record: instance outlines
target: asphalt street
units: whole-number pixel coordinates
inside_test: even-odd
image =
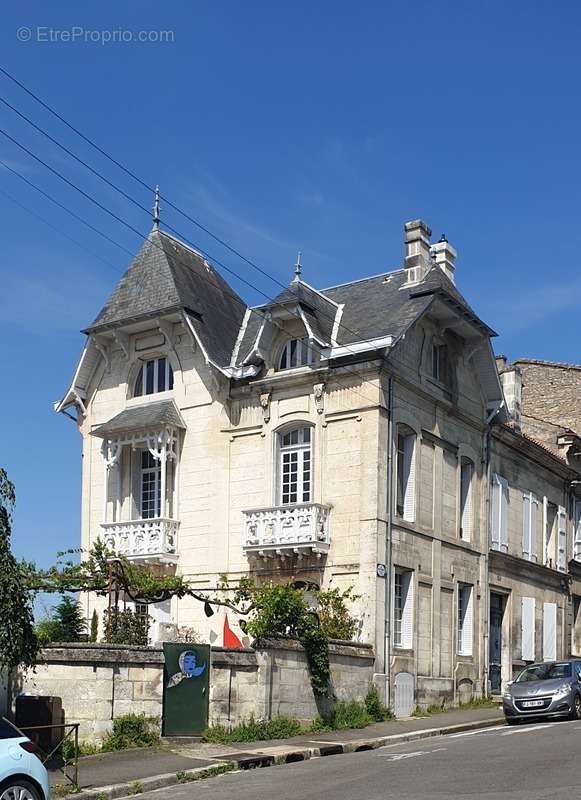
[[[140,795],[147,800],[168,800],[290,800],[391,800],[425,800],[429,798],[447,798],[493,800],[546,800],[581,798],[581,722],[542,722],[513,727],[502,726],[446,736],[366,752],[327,757],[276,767],[233,773],[199,782],[172,787]]]

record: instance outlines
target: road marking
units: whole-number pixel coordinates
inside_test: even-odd
[[[451,739],[469,736],[480,735],[487,735],[492,732],[500,730],[506,730],[506,725],[501,725],[487,728],[453,734],[448,735],[447,738]]]
[[[434,753],[439,752],[446,751],[448,748],[434,748],[433,750],[427,751],[416,751],[409,753],[380,753],[381,756],[391,761],[398,761]]]
[[[538,730],[547,730],[554,727],[555,723],[542,723],[537,725],[524,727],[519,729],[513,729],[506,731],[500,735],[504,736],[521,733],[521,734]]]

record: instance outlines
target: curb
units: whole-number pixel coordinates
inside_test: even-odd
[[[180,780],[177,773],[167,773],[135,781],[83,790],[75,794],[68,795],[61,800],[113,800],[138,795],[144,792],[212,777],[233,770],[246,770],[286,764],[334,755],[367,751],[424,739],[492,727],[504,722],[504,715],[493,718],[441,727],[430,728],[399,734],[353,740],[345,742],[320,742],[314,741],[303,746],[289,747],[287,751],[280,752],[280,746],[276,747],[277,753],[269,753],[267,748],[257,752],[236,754],[217,760],[210,765],[180,772]]]

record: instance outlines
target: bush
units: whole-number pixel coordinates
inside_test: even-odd
[[[374,722],[380,722],[393,718],[393,712],[382,704],[377,687],[373,684],[371,684],[364,701],[367,712]]]
[[[366,727],[374,722],[374,721],[367,711],[365,704],[358,701],[351,701],[347,702],[341,702],[337,703],[333,716],[332,727],[339,730],[355,728],[358,729]]]
[[[153,718],[149,718],[142,714],[135,714],[131,713],[119,717],[114,720],[112,730],[103,741],[102,750],[106,752],[111,751],[123,750],[132,748],[154,746],[160,744],[160,737],[157,725],[157,721]]]
[[[352,602],[359,599],[351,587],[342,592],[338,588],[317,592],[318,607],[317,612],[322,630],[327,638],[351,641],[357,632],[358,623],[356,619],[350,615],[347,605],[348,600]]]
[[[233,742],[246,742],[287,738],[298,735],[304,731],[299,721],[283,715],[279,715],[269,720],[257,720],[252,716],[231,729],[221,725],[215,725],[207,728],[203,735],[203,741],[212,743],[227,744]]]
[[[108,608],[104,613],[104,622],[105,638],[108,643],[130,645],[136,645],[147,646],[149,642],[149,616],[144,616],[140,614],[135,614],[131,609],[120,610],[113,608],[110,614]]]

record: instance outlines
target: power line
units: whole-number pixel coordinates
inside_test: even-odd
[[[0,128],[0,133],[62,180],[68,185],[94,204],[148,243],[164,253],[163,249],[153,242],[148,237],[128,223],[79,187],[11,136],[7,132]],[[200,253],[221,266],[239,280],[268,299],[267,295],[255,286],[217,259],[200,251]],[[359,373],[344,366],[345,371],[355,376],[364,383],[370,382]],[[352,389],[369,402],[376,403],[376,399],[368,397],[357,390]],[[323,349],[314,341],[312,347],[321,354]],[[266,314],[258,309],[252,309],[264,319],[268,318]],[[291,312],[298,320],[303,321],[298,313]],[[361,355],[355,351],[351,351],[345,344],[344,347],[355,355]],[[230,290],[233,297],[238,301],[241,299]],[[272,305],[283,305],[278,302]],[[186,264],[177,259],[180,263]]]

